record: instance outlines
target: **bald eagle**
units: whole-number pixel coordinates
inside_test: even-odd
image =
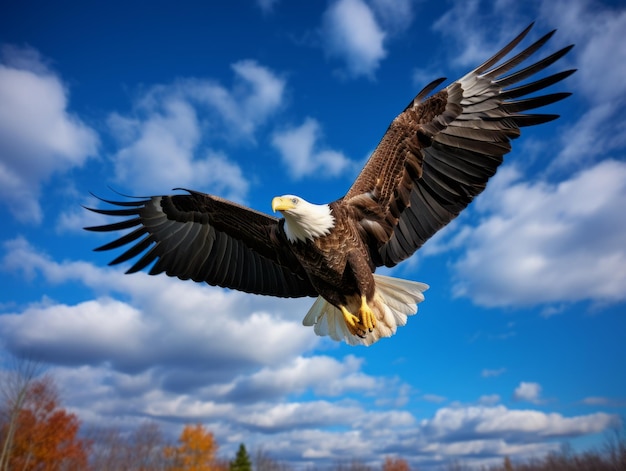
[[[92,231],[132,230],[121,237],[94,250],[110,250],[133,244],[110,264],[118,264],[140,256],[126,273],[133,273],[153,264],[148,273],[167,275],[251,293],[281,297],[318,297],[302,322],[314,326],[315,333],[353,344],[369,345],[384,337],[389,337],[415,313],[428,285],[374,274],[377,267],[392,267],[409,257],[433,235],[458,215],[486,186],[523,127],[544,123],[559,117],[552,114],[527,114],[523,112],[559,101],[570,93],[533,94],[566,78],[575,70],[568,70],[522,83],[566,55],[571,45],[522,68],[517,68],[547,42],[554,30],[510,58],[504,59],[530,31],[532,23],[502,50],[462,78],[433,94],[444,79],[437,79],[425,87],[391,123],[384,136],[351,187],[342,198],[327,204],[313,204],[299,196],[289,195],[274,197],[271,208],[285,216],[279,219],[218,197],[190,190],[180,194],[136,198],[129,201],[101,200],[116,207],[109,209],[86,208],[105,215],[127,218],[119,222],[86,228]]]

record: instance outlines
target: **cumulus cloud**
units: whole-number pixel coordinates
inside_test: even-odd
[[[626,9],[617,10],[599,3],[584,0],[576,2],[550,2],[542,5],[543,15],[553,18],[561,33],[570,41],[577,44],[573,58],[578,71],[570,80],[575,86],[576,93],[587,102],[587,109],[563,135],[561,142],[562,148],[551,165],[553,169],[559,171],[569,168],[580,168],[601,157],[615,153],[623,156],[626,145],[626,138],[623,131],[626,126],[626,119],[621,111],[626,99],[626,84],[623,79],[626,74],[626,45],[622,39],[624,28],[626,28]]]
[[[576,48],[561,62],[579,70],[568,81],[575,93],[576,99],[585,99],[588,104],[577,120],[565,131],[560,139],[561,149],[550,163],[551,171],[562,171],[571,168],[580,168],[611,152],[622,151],[626,144],[623,130],[626,122],[620,111],[626,98],[626,85],[623,79],[626,73],[626,45],[622,39],[623,32],[626,27],[626,11],[591,0],[542,2],[540,6],[539,21],[558,28],[558,34],[550,41],[556,47],[575,42]],[[482,62],[513,37],[511,33],[519,30],[533,19],[521,20],[525,15],[522,4],[509,0],[496,2],[487,6],[480,0],[456,4],[435,22],[434,29],[447,39],[454,64],[472,68]]]
[[[360,406],[352,404],[333,403],[317,400],[306,402],[294,402],[277,404],[243,417],[242,420],[249,428],[275,432],[293,430],[294,428],[303,429],[342,425],[355,426],[354,417],[364,412]]]
[[[49,283],[80,283],[100,294],[95,300],[73,305],[50,303],[44,306],[30,307],[20,312],[7,313],[0,318],[0,331],[9,350],[18,355],[30,353],[54,363],[71,364],[110,362],[122,371],[142,371],[157,365],[168,364],[173,359],[185,366],[171,371],[170,379],[173,388],[180,387],[175,383],[188,381],[203,382],[201,371],[206,375],[231,374],[240,368],[276,362],[307,350],[317,342],[317,338],[283,310],[291,303],[287,300],[275,310],[283,313],[284,319],[272,309],[267,299],[255,304],[251,296],[194,283],[178,281],[165,276],[151,277],[143,272],[129,277],[119,271],[99,268],[84,262],[57,263],[35,249],[23,239],[15,239],[4,244],[7,252],[1,263],[5,269],[24,272],[29,277],[41,276]],[[255,338],[253,348],[241,349],[241,345]],[[131,301],[111,301],[112,296],[124,296]],[[160,339],[159,349],[152,348],[156,339]],[[186,379],[185,372],[196,371]],[[306,304],[300,302],[304,314]]]
[[[335,0],[330,3],[323,16],[320,31],[321,41],[326,53],[331,59],[335,59],[345,64],[342,70],[348,76],[352,78],[365,77],[372,79],[381,63],[388,54],[387,43],[391,39],[407,30],[413,21],[415,0]]]
[[[57,262],[32,247],[25,239],[15,239],[5,243],[1,267],[44,284],[85,285],[96,297],[74,303],[60,303],[48,300],[0,315],[0,338],[7,349],[16,354],[28,353],[43,359],[65,393],[64,400],[89,426],[110,425],[112,416],[118,426],[130,427],[147,417],[158,421],[174,435],[180,422],[199,421],[210,422],[223,450],[234,453],[242,435],[251,443],[263,443],[266,451],[287,460],[314,460],[318,464],[331,464],[344,457],[358,455],[369,462],[391,453],[414,457],[412,464],[435,459],[444,451],[455,457],[475,456],[524,456],[545,446],[545,439],[582,436],[597,433],[615,424],[616,418],[603,413],[568,417],[531,410],[515,410],[493,405],[499,401],[498,395],[481,397],[480,406],[442,407],[429,417],[419,418],[407,407],[390,406],[394,395],[405,394],[407,385],[393,377],[373,376],[364,371],[364,359],[352,354],[337,358],[313,353],[318,339],[293,316],[293,312],[304,311],[311,301],[274,300],[141,273],[130,276],[81,261]],[[446,399],[428,393],[420,398],[436,403]],[[539,395],[521,391],[527,401]]]
[[[127,128],[125,132],[132,132],[134,137],[115,154],[115,171],[117,180],[140,192],[153,192],[165,188],[170,189],[176,186],[178,181],[182,185],[197,183],[210,175],[206,163],[194,159],[194,152],[200,138],[199,124],[194,109],[187,103],[181,100],[171,100],[164,103],[162,111],[156,111],[144,120],[123,120],[122,116],[112,115],[110,119],[111,126],[118,131],[123,125]]]
[[[331,463],[359,449],[365,459],[394,452],[418,457],[415,462],[436,459],[441,453],[461,459],[465,457],[523,457],[547,452],[546,438],[567,438],[597,433],[615,424],[617,419],[606,414],[594,414],[570,417],[531,410],[512,410],[503,406],[493,407],[499,400],[498,395],[481,397],[480,406],[440,408],[432,417],[419,420],[410,412],[373,409],[344,400],[332,402],[336,394],[377,394],[392,390],[392,384],[364,374],[361,359],[349,356],[341,360],[323,356],[305,357],[301,346],[266,357],[266,361],[241,360],[227,344],[239,345],[258,335],[275,318],[271,314],[242,337],[232,337],[229,320],[219,315],[208,319],[196,314],[207,305],[219,305],[228,316],[241,318],[251,308],[242,296],[222,297],[215,292],[203,297],[195,285],[184,291],[180,282],[174,290],[169,279],[128,276],[76,262],[56,263],[31,248],[24,240],[12,241],[4,261],[5,267],[15,270],[20,267],[31,276],[43,275],[50,282],[80,281],[103,293],[96,301],[73,306],[55,305],[28,308],[23,312],[34,325],[15,330],[14,318],[9,317],[1,336],[17,342],[33,335],[44,337],[37,325],[49,313],[53,318],[45,326],[47,336],[60,337],[56,351],[66,350],[75,337],[53,321],[55,315],[75,316],[85,308],[106,307],[107,296],[122,294],[130,303],[119,303],[120,310],[106,314],[133,333],[133,313],[139,310],[143,321],[160,340],[160,352],[147,352],[153,358],[149,361],[130,352],[130,357],[139,364],[119,363],[123,359],[113,356],[121,343],[150,350],[140,336],[120,336],[98,357],[75,351],[73,357],[92,360],[93,384],[86,380],[89,376],[83,367],[73,376],[63,378],[65,389],[72,391],[71,404],[81,415],[97,423],[113,413],[123,423],[138,415],[169,421],[209,420],[221,443],[229,446],[227,438],[242,433],[251,441],[264,443],[264,450],[287,459],[310,459]],[[291,321],[280,336],[256,345],[262,352],[274,348],[303,328]],[[518,398],[533,402],[540,399],[539,390],[532,387],[519,387]],[[219,335],[225,335],[228,341],[206,350],[205,344],[217,340],[209,331],[220,325]],[[174,309],[176,300],[185,300],[184,306],[168,317],[164,311]],[[304,401],[308,391],[331,399]],[[63,363],[64,357],[54,357],[54,347],[48,344],[47,357]],[[102,325],[95,323],[85,329],[99,329]],[[69,387],[80,380],[81,388]],[[214,358],[220,358],[220,365],[215,365]],[[180,336],[180,343],[170,343]],[[212,288],[198,287],[203,292]]]
[[[37,52],[32,49],[21,49],[4,45],[0,65],[0,151],[0,197],[14,216],[22,222],[39,223],[43,217],[39,203],[41,186],[52,177],[84,164],[87,158],[97,154],[99,139],[95,131],[69,111],[69,92],[59,76],[50,70]]]
[[[271,117],[282,105],[285,81],[268,69],[251,60],[244,60],[233,64],[235,79],[231,89],[210,80],[192,79],[180,80],[172,84],[154,86],[137,98],[133,115],[127,116],[112,112],[108,121],[110,129],[119,142],[119,149],[113,157],[117,181],[138,192],[150,193],[168,191],[173,187],[188,186],[213,192],[238,201],[244,201],[249,185],[240,167],[228,159],[225,153],[214,150],[213,146],[226,140],[231,144],[241,141],[253,144],[255,131]]]
[[[289,362],[278,367],[266,367],[244,378],[238,378],[228,388],[227,397],[239,400],[262,400],[267,397],[274,397],[283,395],[286,390],[292,393],[302,393],[308,390],[314,391],[317,395],[336,396],[355,390],[375,390],[379,385],[373,377],[365,375],[361,372],[362,361],[353,356],[348,356],[341,361],[331,357],[318,355],[313,357],[298,357]]]
[[[624,221],[614,217],[614,208],[624,204],[626,192],[623,182],[624,174],[625,122],[619,111],[626,97],[623,75],[625,47],[618,37],[626,21],[626,11],[609,7],[596,2],[583,0],[575,2],[551,2],[541,5],[539,22],[548,23],[560,29],[552,41],[553,49],[574,42],[577,46],[563,61],[562,68],[579,68],[578,72],[567,80],[567,89],[574,90],[575,107],[586,101],[582,112],[555,136],[538,142],[525,141],[527,154],[554,156],[545,163],[547,170],[535,181],[525,181],[524,170],[504,166],[490,182],[486,191],[464,216],[479,216],[480,224],[473,229],[463,217],[440,233],[424,248],[423,255],[460,250],[461,256],[452,266],[455,273],[454,294],[471,298],[477,304],[488,306],[555,304],[544,308],[544,316],[558,313],[569,303],[584,300],[613,303],[626,299],[620,287],[626,283],[625,265],[626,253],[619,239],[626,228]],[[456,43],[458,64],[474,66],[489,56],[519,28],[520,6],[509,1],[499,2],[488,8],[478,0],[451,7],[435,24],[435,30]],[[493,29],[490,18],[498,18]]]
[[[433,25],[433,29],[445,37],[449,48],[452,63],[458,66],[469,67],[474,67],[493,55],[503,45],[513,39],[515,33],[520,32],[532,19],[525,20],[521,5],[517,2],[510,0],[506,0],[495,2],[484,2],[480,0],[470,0],[466,2],[453,4]]]
[[[314,118],[306,118],[302,125],[281,130],[274,133],[272,137],[272,144],[279,151],[283,162],[287,167],[292,177],[298,179],[314,174],[318,175],[336,176],[346,171],[352,170],[355,164],[340,152],[328,149],[320,148],[319,142],[322,136],[320,125]]]
[[[615,208],[626,206],[626,164],[618,161],[606,160],[559,183],[520,181],[521,174],[512,167],[502,168],[475,207],[481,216],[481,222],[466,238],[466,251],[454,265],[456,273],[454,291],[457,296],[469,297],[479,304],[487,306],[531,305],[589,300],[601,302],[620,302],[626,298],[623,288],[626,284],[626,251],[621,237],[626,231],[626,220],[615,216]]]
[[[235,75],[231,88],[227,88],[220,84],[207,80],[193,80],[183,81],[178,84],[178,92],[207,107],[209,111],[217,111],[212,117],[224,121],[228,135],[237,138],[253,139],[253,134],[260,125],[282,107],[286,83],[285,80],[270,69],[252,60],[242,60],[232,64],[232,68]]]
[[[492,438],[503,439],[509,442],[525,442],[531,436],[552,437],[566,437],[599,432],[616,423],[616,417],[602,413],[591,414],[569,418],[557,413],[548,414],[534,410],[511,410],[502,405],[490,407],[484,406],[476,406],[453,408],[443,408],[438,410],[433,418],[422,421],[421,426],[423,430],[433,437],[445,442],[453,442],[469,435],[477,439],[484,438]]]
[[[565,36],[567,40],[576,43],[576,57],[579,67],[578,74],[572,78],[577,83],[578,89],[594,100],[606,102],[617,97],[624,97],[626,87],[623,78],[626,73],[626,46],[622,40],[622,33],[626,23],[626,10],[593,0],[580,0],[572,2],[558,0],[540,5],[542,17],[549,18],[558,27],[559,35]]]
[[[405,31],[410,25],[413,20],[414,12],[413,13],[414,0],[371,0],[371,7],[377,18],[380,24],[388,34],[396,34]]]
[[[518,401],[523,401],[535,403],[539,403],[542,388],[540,384],[533,382],[521,382],[518,386],[514,391],[513,398]]]
[[[139,354],[139,350],[142,346],[142,340],[150,331],[140,318],[140,313],[127,304],[107,298],[84,302],[73,306],[52,303],[44,306],[35,305],[29,307],[18,315],[9,313],[2,320],[1,335],[8,339],[9,348],[16,352],[32,352],[38,356],[53,350],[57,352],[53,360],[60,362],[74,362],[77,357],[82,362],[101,361],[105,355],[111,351],[112,345],[117,345],[120,351],[120,356],[131,356]],[[133,342],[125,342],[118,344],[121,331],[129,338],[137,339]],[[98,325],[98,329],[93,328]]]
[[[332,3],[324,14],[322,29],[322,36],[327,53],[332,57],[336,57],[344,61],[349,75],[355,77],[363,76],[372,77],[381,62],[387,54],[383,44],[386,34],[381,28],[377,21],[371,8],[363,0],[339,0]]]
[[[478,400],[478,404],[484,405],[487,406],[491,406],[496,404],[500,402],[501,398],[498,394],[492,394],[488,395],[485,395],[481,396]]]
[[[437,403],[442,403],[447,401],[446,397],[434,394],[423,394],[422,399],[428,402]]]
[[[623,407],[626,403],[626,401],[618,399],[606,397],[598,396],[585,397],[587,398],[582,399],[581,403],[590,406],[598,406],[619,407]]]

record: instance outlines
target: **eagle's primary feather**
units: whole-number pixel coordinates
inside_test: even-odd
[[[121,222],[87,228],[93,231],[113,231],[131,229],[127,234],[95,250],[116,249],[130,244],[129,248],[110,263],[117,264],[138,257],[128,270],[129,274],[151,266],[149,274],[160,273],[251,293],[284,297],[319,296],[303,322],[316,327],[314,332],[353,344],[369,344],[395,333],[397,326],[406,324],[407,316],[415,313],[428,285],[373,274],[377,266],[391,267],[409,257],[433,235],[458,215],[486,186],[523,127],[544,123],[559,117],[552,114],[523,113],[564,99],[569,93],[535,94],[571,75],[572,69],[525,82],[568,53],[572,45],[519,69],[555,32],[550,32],[505,61],[505,57],[527,36],[532,24],[495,55],[462,78],[431,95],[444,79],[439,79],[426,86],[391,123],[378,146],[345,196],[329,204],[314,205],[297,196],[287,195],[275,198],[271,205],[285,216],[279,219],[215,196],[188,190],[186,194],[156,196],[121,202],[103,200],[117,208],[109,209],[88,208],[104,215],[126,217]]]

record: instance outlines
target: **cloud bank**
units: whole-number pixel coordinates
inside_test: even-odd
[[[0,149],[0,198],[18,221],[34,224],[41,222],[43,215],[39,201],[42,186],[54,175],[83,165],[88,157],[97,155],[99,139],[95,131],[69,110],[69,91],[59,76],[50,69],[34,49],[22,49],[5,45],[2,49],[0,65]]]

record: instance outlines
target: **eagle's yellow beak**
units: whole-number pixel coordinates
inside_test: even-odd
[[[274,212],[279,211],[283,211],[293,209],[295,208],[295,204],[293,203],[292,198],[284,197],[275,197],[272,201],[272,209]]]

